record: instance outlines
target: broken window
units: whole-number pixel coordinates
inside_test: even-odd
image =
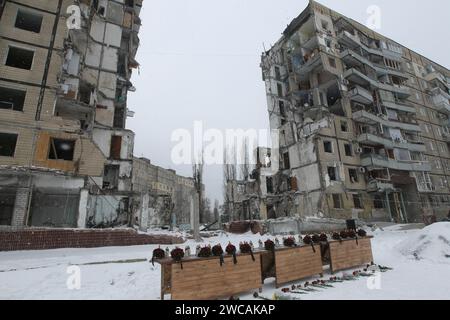
[[[17,134],[4,133],[0,133],[0,156],[7,157],[14,157],[17,142],[18,136]]]
[[[349,173],[350,181],[353,183],[357,183],[358,181],[358,173],[356,169],[352,168],[349,169]]]
[[[341,127],[341,131],[344,132],[348,132],[348,125],[347,121],[345,121],[341,120],[340,123]]]
[[[103,188],[103,189],[116,190],[118,189],[120,166],[118,165],[106,165],[104,169]]]
[[[58,160],[73,161],[74,155],[75,146],[75,142],[74,140],[70,140],[54,138],[50,138],[49,159],[54,160]]]
[[[333,58],[329,57],[329,64],[332,68],[336,68],[336,60]]]
[[[282,98],[283,94],[283,90],[282,85],[278,83],[277,86],[278,97],[279,96],[281,96]]]
[[[283,155],[283,159],[284,169],[289,169],[290,167],[290,162],[289,153],[287,152],[286,151]]]
[[[121,153],[122,137],[120,136],[112,136],[111,138],[111,142],[110,157],[114,160],[120,160],[121,158]]]
[[[15,27],[24,30],[36,33],[40,33],[43,19],[42,15],[19,9],[17,13],[15,25]]]
[[[352,145],[350,144],[345,144],[344,147],[345,151],[345,155],[349,157],[352,157],[353,155]]]
[[[341,209],[342,207],[342,199],[340,194],[334,194],[332,195],[333,201],[333,207],[336,209]]]
[[[286,111],[284,101],[279,101],[279,108],[281,116],[286,117]]]
[[[31,70],[33,62],[34,56],[34,51],[24,49],[15,47],[9,47],[8,54],[6,62],[6,66],[23,69],[30,70]]]
[[[353,194],[353,198],[354,206],[355,209],[364,209],[362,201],[361,196],[360,194]]]
[[[275,76],[276,80],[281,80],[281,72],[279,67],[275,67]]]
[[[333,151],[332,142],[330,141],[324,141],[324,151],[327,153],[333,153]]]
[[[89,85],[85,84],[81,84],[79,90],[79,101],[84,103],[88,105],[91,105],[92,89]]]
[[[271,177],[266,177],[266,181],[267,193],[272,193],[274,192],[273,185],[273,178]]]
[[[114,112],[114,121],[113,126],[116,128],[125,128],[125,108],[116,106]]]
[[[328,175],[331,181],[337,181],[337,175],[336,168],[334,167],[329,167],[327,168],[328,174]]]
[[[17,90],[8,88],[0,87],[0,109],[5,109],[17,111],[22,111],[23,109],[26,93],[25,91]]]
[[[374,208],[379,209],[383,209],[384,207],[383,200],[381,195],[377,194],[376,196],[375,194],[374,201]]]
[[[126,0],[125,3],[126,5],[130,7],[134,7],[134,0]]]
[[[12,223],[12,219],[14,210],[15,202],[15,192],[9,192],[6,190],[2,190],[0,194],[0,226],[10,226]]]

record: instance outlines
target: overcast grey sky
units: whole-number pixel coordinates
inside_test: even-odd
[[[136,116],[129,119],[128,127],[136,132],[135,155],[148,157],[154,164],[177,170],[180,174],[191,176],[191,166],[175,166],[171,160],[171,150],[174,145],[171,141],[172,131],[179,128],[193,130],[193,121],[202,120],[207,128],[225,129],[229,128],[262,129],[269,127],[264,85],[259,66],[263,43],[268,48],[279,39],[283,30],[309,3],[305,0],[144,0],[142,14],[143,26],[140,33],[141,45],[137,58],[141,65],[140,74],[135,73],[132,80],[138,91],[130,95],[129,108],[136,112]],[[381,7],[381,29],[377,31],[446,67],[450,68],[450,0],[324,0],[318,2],[364,24],[368,17],[366,10],[371,4]],[[208,196],[213,199],[222,197],[222,168],[215,166],[206,167],[205,180]]]

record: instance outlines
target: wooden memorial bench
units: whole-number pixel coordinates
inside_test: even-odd
[[[226,255],[224,258],[224,263],[221,267],[219,257],[200,258],[198,257],[189,257],[183,258],[182,263],[176,262],[171,258],[167,258],[154,261],[161,265],[161,298],[163,301],[166,294],[171,294],[172,300],[211,300],[228,297],[253,290],[262,288],[261,261],[261,254],[265,251],[259,251],[253,253],[255,260],[254,262],[250,254],[237,254],[237,264],[234,264],[232,256]]]
[[[274,252],[264,252],[261,257],[262,258],[261,262],[263,275],[263,279],[275,276],[277,288],[283,284],[303,279],[317,275],[323,275],[323,269],[320,245],[299,245],[295,247],[288,247],[276,248]]]
[[[356,239],[330,240],[328,243],[329,247],[330,264],[331,272],[334,273],[337,271],[373,263],[373,256],[371,244],[371,240],[374,236],[367,236],[365,237],[359,237]]]

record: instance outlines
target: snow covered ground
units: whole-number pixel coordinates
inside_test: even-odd
[[[160,267],[156,263],[154,267],[148,261],[155,246],[136,246],[134,247],[115,247],[88,249],[63,249],[42,251],[0,252],[0,299],[160,299]],[[375,263],[395,268],[394,270],[381,274],[381,278],[371,278],[368,286],[368,278],[334,284],[334,288],[325,289],[305,295],[293,295],[297,298],[321,300],[332,299],[450,299],[450,223],[438,223],[424,229],[411,229],[411,226],[398,225],[374,231],[373,248]],[[270,237],[250,234],[240,235],[223,234],[217,237],[206,239],[204,243],[228,245],[229,240],[236,245],[241,241],[252,241],[256,244],[259,239],[265,240]],[[81,289],[68,290],[67,282],[72,274],[68,273],[69,266],[79,266],[81,273]],[[267,279],[262,295],[270,298],[276,292],[273,279]],[[250,293],[240,299],[254,299]],[[185,245],[196,246],[192,240]],[[325,279],[331,276],[326,271]]]

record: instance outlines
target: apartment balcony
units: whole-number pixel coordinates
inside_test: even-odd
[[[367,191],[370,192],[383,192],[391,190],[395,190],[394,185],[391,183],[387,181],[381,180],[374,180],[376,179],[369,181],[367,184]]]
[[[344,30],[345,31],[340,32],[337,37],[339,42],[350,48],[357,48],[361,46],[362,46],[361,40],[360,39],[358,35],[354,35],[349,32]]]
[[[384,56],[381,50],[377,48],[374,48],[370,47],[363,43],[358,35],[354,35],[349,32],[344,30],[337,35],[338,42],[342,44],[346,47],[353,49],[360,47],[364,48],[364,50],[371,54],[380,56]]]
[[[340,53],[340,58],[349,66],[353,66],[357,65],[364,64],[372,68],[374,68],[374,67],[373,63],[366,58],[361,55],[350,49],[346,49]]]
[[[448,87],[450,87],[450,83],[449,85],[447,78],[444,75],[439,72],[435,71],[428,73],[425,77],[426,80],[430,82],[434,81],[432,80],[437,80],[441,82],[443,84]]]
[[[382,115],[384,118],[363,110],[353,113],[352,117],[354,121],[371,125],[380,124],[389,127],[401,129],[406,131],[417,132],[421,132],[421,129],[419,125],[401,122],[396,121],[388,120],[386,116]]]
[[[426,147],[424,144],[416,143],[411,143],[406,141],[400,142],[393,141],[392,139],[387,138],[372,134],[361,134],[357,139],[358,142],[362,144],[370,145],[374,146],[381,145],[391,149],[396,148],[406,149],[410,151],[417,152],[426,152]]]
[[[382,89],[396,93],[400,98],[406,98],[410,96],[411,96],[411,90],[409,87],[402,85],[394,84],[380,83],[378,86]]]
[[[349,98],[353,101],[359,102],[359,103],[367,105],[373,104],[374,100],[372,94],[367,90],[358,85],[349,92]]]
[[[294,66],[294,69],[297,74],[307,74],[314,70],[316,67],[320,66],[322,62],[321,60],[321,56],[318,50],[306,59],[303,57],[299,56],[301,55],[297,55],[297,58],[299,58],[299,61],[305,61],[298,63],[300,64]]]
[[[433,95],[433,100],[434,104],[438,110],[446,114],[450,115],[450,95],[446,92],[439,88],[435,88],[431,90],[432,97]]]
[[[398,161],[394,159],[391,159],[385,156],[373,154],[368,155],[361,156],[361,162],[362,166],[366,167],[373,170],[380,170],[386,168],[393,170],[405,171],[414,172],[427,172],[431,171],[431,166],[428,162]]]
[[[410,105],[396,101],[390,101],[382,100],[381,102],[383,106],[384,106],[387,108],[396,110],[409,113],[416,114],[417,112],[416,108]]]
[[[352,82],[362,86],[372,85],[376,85],[377,81],[372,79],[360,71],[354,68],[350,68],[344,72],[343,77]]]

